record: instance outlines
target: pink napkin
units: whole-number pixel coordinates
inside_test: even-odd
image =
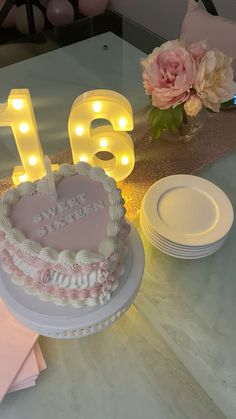
[[[32,379],[32,380],[36,379],[39,373],[39,369],[34,349],[34,347],[30,352],[27,358],[24,362],[22,366],[17,374],[14,379],[14,381],[10,387],[8,391],[12,391],[14,388],[19,386],[26,381]]]
[[[38,342],[36,342],[33,349],[32,349],[22,367],[18,373],[14,381],[10,387],[8,393],[31,387],[35,385],[39,374],[42,370],[46,369],[46,364],[44,359]]]
[[[46,363],[43,356],[42,352],[39,345],[38,340],[35,344],[34,349],[35,354],[39,370],[39,372],[40,372],[47,368]]]
[[[28,379],[23,381],[17,385],[13,384],[10,388],[7,393],[11,393],[17,391],[25,389],[32,387],[36,385],[36,377],[35,379],[33,378]]]
[[[38,335],[38,334],[31,331],[19,323],[14,318],[7,310],[0,299],[0,403],[8,391],[16,391],[16,389],[25,388],[35,384],[37,378],[40,370],[47,368],[38,344],[34,348]]]

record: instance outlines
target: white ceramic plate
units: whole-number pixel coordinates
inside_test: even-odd
[[[219,249],[221,248],[225,241],[225,239],[221,241],[218,245],[210,248],[208,248],[203,251],[199,251],[197,250],[189,252],[188,250],[183,251],[176,248],[174,249],[164,244],[150,233],[145,227],[145,225],[143,225],[141,220],[140,219],[140,224],[143,232],[147,239],[157,248],[173,256],[178,256],[184,258],[198,258],[208,256],[208,255],[213,253]]]
[[[212,183],[200,177],[187,175],[173,175],[162,179],[152,185],[146,194],[143,201],[143,209],[146,217],[153,230],[157,232],[161,236],[175,243],[189,246],[202,246],[212,244],[221,239],[228,233],[232,225],[234,216],[232,205],[229,199],[224,192]]]
[[[185,259],[189,260],[198,259],[209,256],[216,252],[218,249],[211,250],[206,252],[202,254],[190,254],[174,252],[168,249],[163,247],[155,242],[148,234],[145,230],[146,229],[142,229],[143,232],[146,238],[155,248],[168,255],[173,257],[181,259]],[[219,249],[221,247],[220,245]]]
[[[154,240],[161,245],[167,249],[174,252],[175,251],[184,253],[188,254],[200,253],[198,254],[204,253],[211,250],[218,249],[224,243],[228,236],[228,234],[225,236],[220,240],[212,244],[203,246],[189,246],[179,245],[175,243],[171,242],[170,242],[159,235],[158,234],[158,233],[154,231],[146,221],[141,211],[140,216],[140,224],[143,230],[144,229],[145,229],[147,234]]]
[[[227,238],[230,232],[230,230],[228,231],[226,235],[212,243],[203,245],[185,245],[174,242],[169,240],[162,236],[156,231],[152,228],[151,224],[148,221],[147,217],[146,217],[142,206],[141,208],[140,217],[142,216],[143,219],[146,227],[148,227],[150,231],[152,231],[155,236],[159,238],[162,242],[169,246],[173,246],[175,248],[177,247],[184,250],[186,249],[199,250],[205,250],[205,249],[216,245]]]
[[[194,251],[190,252],[186,251],[182,251],[177,249],[173,249],[167,246],[162,244],[161,242],[156,239],[146,230],[144,225],[142,225],[142,221],[140,219],[140,224],[143,232],[146,238],[150,241],[152,245],[160,250],[165,253],[174,257],[176,257],[184,259],[196,259],[208,256],[212,254],[218,250],[223,246],[225,240],[222,241],[219,245],[209,249],[207,249],[204,251]]]

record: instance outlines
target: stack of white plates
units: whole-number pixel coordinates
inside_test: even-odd
[[[232,206],[230,201],[226,194],[214,184],[200,177],[187,175],[173,175],[162,179],[152,185],[146,194],[143,200],[141,209],[140,220],[141,227],[147,239],[157,248],[167,254],[178,258],[189,259],[195,259],[204,257],[210,255],[218,250],[222,246],[226,239],[232,226],[234,215]]]

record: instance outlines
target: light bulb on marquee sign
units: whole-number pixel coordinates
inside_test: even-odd
[[[68,127],[72,153],[74,163],[81,161],[86,161],[93,166],[101,166],[111,176],[117,181],[124,179],[132,172],[135,162],[133,141],[126,131],[133,131],[133,115],[132,108],[128,100],[122,95],[116,92],[109,90],[94,90],[80,95],[74,102],[70,114]],[[110,122],[112,126],[104,126],[92,129],[91,122],[97,119],[104,119]],[[97,153],[102,152],[109,152],[113,157],[109,160],[102,160]]]
[[[28,89],[12,89],[6,103],[0,105],[0,126],[10,126],[12,129],[17,149],[23,166],[16,166],[14,169],[12,178],[15,185],[27,181],[33,181],[42,178],[45,174],[44,157],[38,133],[37,125],[31,100],[30,94]]]

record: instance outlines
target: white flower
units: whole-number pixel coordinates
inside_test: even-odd
[[[231,64],[232,59],[218,50],[211,50],[206,52],[201,61],[197,70],[197,74],[194,86],[198,95],[206,107],[211,109],[216,112],[219,112],[220,108],[220,104],[229,100],[232,99],[236,91],[236,83],[233,82],[233,72]]]
[[[187,115],[191,117],[195,117],[199,112],[202,108],[202,102],[200,98],[196,95],[191,95],[187,100],[184,105],[184,109]]]

